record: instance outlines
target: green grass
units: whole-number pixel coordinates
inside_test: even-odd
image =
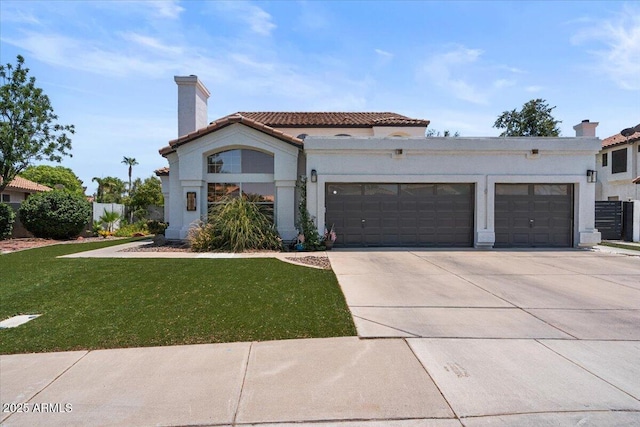
[[[605,246],[613,247],[623,249],[638,251],[640,251],[640,247],[639,247],[635,245],[629,245],[617,243],[603,242],[601,242],[600,245]]]
[[[0,354],[90,349],[303,338],[355,335],[355,327],[333,272],[296,266],[272,259],[56,259],[57,256],[124,243],[129,239],[109,242],[57,245],[0,255],[0,320],[19,314],[43,314],[38,318],[16,328],[0,330]]]

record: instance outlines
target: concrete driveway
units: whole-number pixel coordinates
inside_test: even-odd
[[[400,337],[405,339],[464,426],[599,426],[640,425],[640,413],[636,408],[640,400],[640,257],[575,250],[557,251],[369,251],[345,251],[330,251],[329,256],[356,323],[359,336],[365,338]]]
[[[333,251],[328,254],[355,320],[360,337],[377,337],[467,338],[640,340],[640,257],[572,250],[562,251],[394,251]]]

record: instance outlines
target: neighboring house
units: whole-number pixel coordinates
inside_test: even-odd
[[[299,113],[273,112],[237,113],[207,124],[207,100],[209,92],[196,76],[177,77],[179,137],[160,150],[170,165],[157,171],[163,183],[167,239],[185,239],[190,225],[206,216],[207,208],[226,195],[261,194],[261,203],[273,206],[276,226],[284,240],[296,237],[296,181],[300,175],[307,177],[307,206],[321,233],[333,225],[338,237],[336,246],[548,247],[589,246],[600,242],[600,234],[594,227],[595,184],[589,181],[587,172],[595,170],[595,156],[600,147],[600,140],[594,136],[597,123],[585,122],[575,126],[578,138],[425,138],[429,121],[409,118],[395,113]]]
[[[601,149],[597,156],[598,183],[596,187],[596,201],[617,201],[640,200],[640,131],[626,137],[618,133],[603,140]]]
[[[17,175],[0,194],[0,202],[9,203],[20,203],[28,198],[29,195],[40,192],[51,191],[51,188],[31,181]]]

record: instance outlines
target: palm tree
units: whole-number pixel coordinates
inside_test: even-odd
[[[135,158],[123,156],[123,159],[121,163],[125,164],[129,166],[128,171],[129,185],[128,190],[128,194],[129,198],[131,196],[132,182],[132,170],[133,166],[138,165],[138,163]]]

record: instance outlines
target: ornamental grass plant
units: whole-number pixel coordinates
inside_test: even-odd
[[[281,241],[274,225],[272,217],[267,206],[259,203],[255,197],[241,196],[243,197],[225,198],[219,203],[213,205],[209,212],[207,224],[199,224],[191,229],[188,237],[193,251],[208,251],[217,250],[237,252],[252,250],[277,250],[281,248]]]

